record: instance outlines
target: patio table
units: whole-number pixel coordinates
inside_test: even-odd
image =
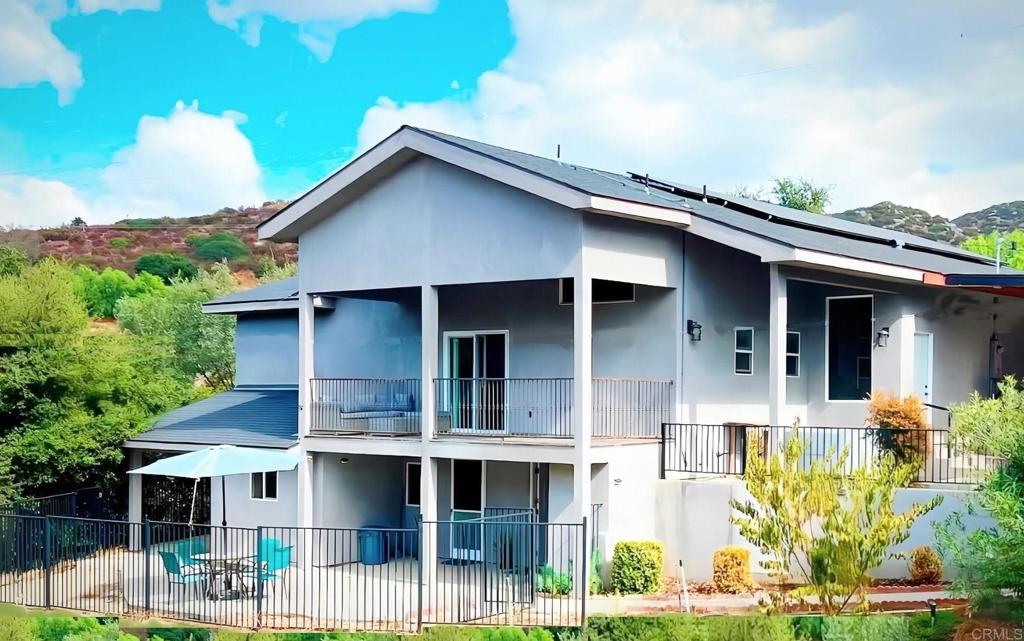
[[[212,600],[228,600],[241,598],[245,596],[245,588],[241,576],[242,569],[255,557],[251,554],[228,549],[196,554],[192,555],[194,559],[206,562],[211,579],[206,595]],[[237,580],[238,589],[232,587],[233,579]],[[218,578],[223,578],[219,583]]]

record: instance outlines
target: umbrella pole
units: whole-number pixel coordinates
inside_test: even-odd
[[[226,489],[225,476],[221,475],[222,504],[222,536],[225,549],[227,549],[227,533],[226,528],[227,524],[226,513]]]
[[[197,492],[199,479],[198,478],[194,480],[194,484],[193,493],[190,511],[189,525],[191,530],[194,523],[194,513],[197,495]]]

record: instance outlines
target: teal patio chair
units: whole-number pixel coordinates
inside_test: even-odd
[[[175,586],[180,587],[183,591],[191,587],[197,597],[201,594],[210,574],[204,569],[197,569],[182,564],[175,553],[167,551],[160,551],[159,554],[167,577],[169,590],[173,591]]]
[[[287,581],[284,580],[292,562],[293,546],[281,547],[276,539],[263,539],[261,543],[260,557],[261,567],[255,565],[244,570],[243,574],[251,578],[255,581],[262,581],[266,584],[270,584],[272,590],[276,592],[277,583],[281,582],[285,597],[289,596]]]

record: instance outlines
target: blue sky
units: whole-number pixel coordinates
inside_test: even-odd
[[[736,0],[544,2],[531,0],[307,0],[285,3],[272,0],[65,0],[0,2],[0,224],[47,225],[79,215],[94,223],[127,216],[198,215],[220,207],[294,196],[402,123],[417,124],[550,156],[558,143],[573,162],[622,171],[637,169],[723,190],[766,183],[774,175],[800,175],[834,187],[832,211],[889,199],[949,216],[1024,196],[1024,43],[1024,4],[1016,1],[860,3]]]

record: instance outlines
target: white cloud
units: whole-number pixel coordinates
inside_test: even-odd
[[[740,184],[759,184],[774,176],[804,176],[835,187],[833,211],[890,199],[947,216],[1024,196],[1024,168],[1013,132],[1019,132],[1024,111],[1024,63],[1014,31],[1003,26],[1024,23],[1024,3],[990,4],[985,12],[957,5],[913,2],[895,7],[881,0],[855,4],[842,13],[766,0],[648,0],[642,3],[609,0],[587,3],[543,3],[532,0],[511,0],[510,13],[517,43],[507,58],[477,79],[475,92],[428,103],[401,103],[384,96],[366,113],[357,138],[364,149],[408,122],[550,157],[561,143],[564,159],[618,171],[635,170],[729,190]],[[951,168],[940,174],[928,170],[935,164]],[[886,21],[876,20],[884,7]]]
[[[153,11],[159,11],[161,7],[161,0],[79,0],[78,5],[80,11],[84,14],[89,14],[105,10],[113,11],[119,14],[132,10]]]
[[[238,128],[239,112],[226,112],[219,116],[201,112],[196,101],[189,105],[178,102],[168,116],[145,116],[140,119],[134,143],[117,151],[109,165],[98,174],[98,188],[76,190],[66,183],[32,178],[8,178],[0,182],[0,211],[9,218],[0,222],[34,227],[63,223],[78,215],[92,224],[106,223],[126,217],[198,216],[228,206],[259,204],[267,199],[262,188],[262,175],[249,140]]]
[[[51,23],[64,15],[67,8],[60,3],[49,5],[30,4],[27,0],[2,0],[0,4],[0,87],[14,87],[48,82],[57,90],[59,104],[66,105],[72,100],[75,92],[83,83],[79,56],[65,47],[52,32]]]
[[[296,0],[285,2],[274,0],[207,0],[208,11],[213,20],[240,33],[245,41],[253,47],[260,43],[260,34],[265,16],[298,26],[298,40],[312,52],[323,63],[330,58],[339,32],[368,20],[384,18],[399,12],[431,13],[436,5],[436,0]]]
[[[62,182],[28,178],[7,176],[0,178],[0,220],[0,225],[11,225],[35,227],[56,226],[67,223],[77,216],[87,220],[92,216],[92,210],[70,186]]]

